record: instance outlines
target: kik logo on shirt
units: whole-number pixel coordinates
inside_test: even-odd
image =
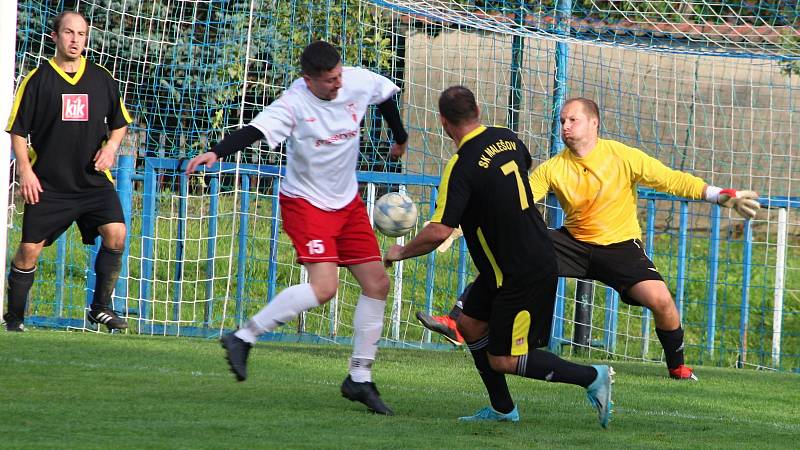
[[[62,112],[61,116],[63,121],[89,121],[89,115],[88,94],[62,94]]]

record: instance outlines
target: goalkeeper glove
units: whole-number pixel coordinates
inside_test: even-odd
[[[738,191],[734,189],[721,189],[718,194],[717,203],[724,207],[733,208],[741,217],[748,219],[753,219],[761,205],[758,201],[759,196],[756,192],[747,190]]]
[[[454,241],[461,237],[463,233],[460,227],[456,227],[452,232],[450,236],[446,239],[435,249],[439,252],[446,252],[452,245]],[[427,221],[423,223],[423,227],[428,225],[431,221]]]
[[[450,248],[454,241],[461,237],[463,233],[460,227],[456,227],[453,231],[449,237],[437,247],[437,251],[442,252],[446,252]]]

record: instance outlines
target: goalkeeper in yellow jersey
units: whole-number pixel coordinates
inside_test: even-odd
[[[687,173],[671,169],[643,152],[616,141],[599,138],[599,108],[594,101],[584,98],[573,98],[564,103],[560,118],[562,139],[567,149],[538,166],[529,176],[533,196],[538,202],[550,191],[554,192],[566,216],[565,227],[548,231],[555,247],[559,276],[599,280],[619,292],[622,301],[631,305],[646,307],[652,311],[659,340],[663,346],[670,377],[685,380],[698,380],[691,368],[684,364],[684,334],[675,303],[663,279],[643,249],[640,226],[637,217],[637,185],[641,184],[674,195],[694,199],[700,199],[732,208],[744,218],[753,218],[760,206],[756,192],[720,188],[706,184],[702,179]],[[418,313],[417,317],[427,328],[440,333],[455,343],[461,343],[454,319],[461,311],[457,303],[449,316],[434,316]]]

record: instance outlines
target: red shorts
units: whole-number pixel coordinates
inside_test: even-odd
[[[382,260],[375,234],[370,224],[365,205],[358,194],[346,207],[333,211],[326,211],[316,207],[304,199],[291,197],[280,194],[279,201],[284,229],[291,239],[298,254],[297,261],[301,263],[334,262],[341,266],[346,266]]]

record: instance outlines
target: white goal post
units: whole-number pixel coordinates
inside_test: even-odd
[[[15,47],[17,24],[17,0],[8,0],[0,3],[0,42],[5,43],[0,46],[0,118],[5,118],[9,116],[14,99]],[[0,211],[7,212],[0,215],[0,247],[4,256],[7,252],[7,239],[9,222],[8,217],[9,197],[13,191],[9,188],[12,182],[10,178],[10,168],[0,170],[0,188],[4,194],[0,196]],[[9,152],[9,156],[2,159],[10,164],[11,142],[9,133],[0,133],[0,147]],[[6,271],[6,258],[0,258],[0,273],[4,278]],[[5,297],[5,289],[1,289],[0,294],[0,312],[4,311]]]

